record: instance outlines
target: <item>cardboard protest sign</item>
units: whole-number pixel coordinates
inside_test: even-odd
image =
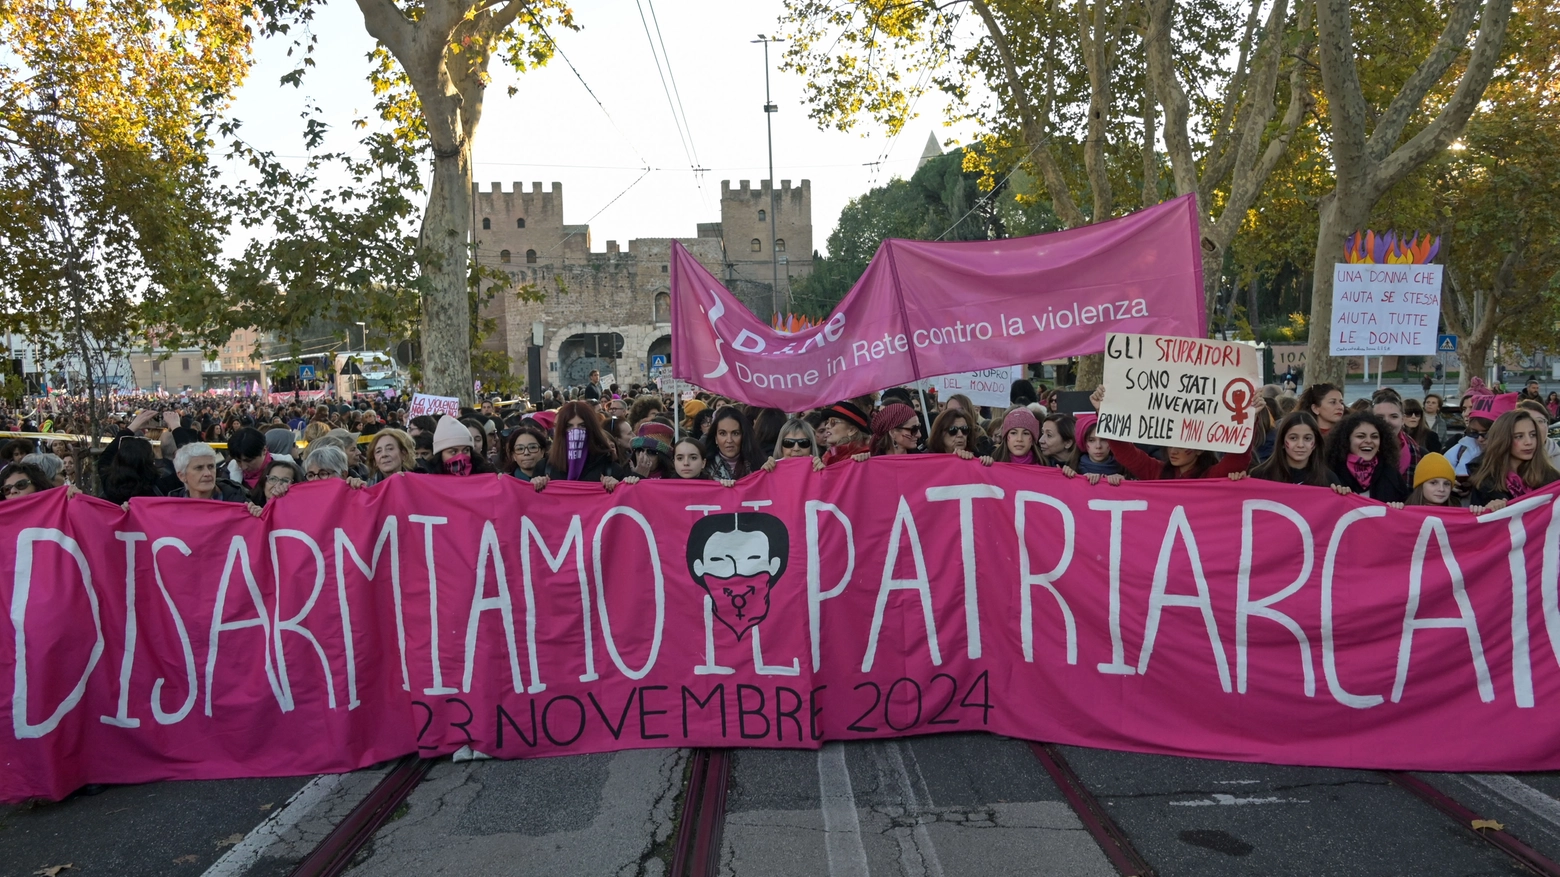
[[[1012,383],[1022,376],[1022,366],[1007,366],[987,369],[955,373],[931,378],[926,381],[925,389],[936,392],[939,399],[946,399],[949,395],[960,394],[967,395],[975,406],[1005,407],[1010,404]]]
[[[458,397],[447,397],[416,393],[408,410],[408,418],[424,415],[435,415],[445,414],[458,418],[460,414],[460,405]]]
[[[1100,437],[1133,442],[1223,452],[1247,451],[1252,440],[1260,367],[1257,349],[1249,344],[1208,339],[1117,333],[1109,333],[1106,344],[1104,375],[1107,389],[1096,431]]]
[[[1335,264],[1330,348],[1332,355],[1431,355],[1435,354],[1441,306],[1442,265]]]
[[[0,802],[62,797],[83,784],[341,772],[414,752],[430,759],[467,746],[503,759],[659,747],[798,747],[941,732],[978,732],[1132,751],[1268,762],[1402,770],[1531,771],[1559,769],[1560,667],[1549,654],[1560,616],[1538,605],[1553,589],[1557,485],[1482,517],[1435,507],[1398,508],[1327,490],[1262,481],[1134,482],[1104,488],[1041,466],[950,464],[947,455],[884,457],[819,478],[808,460],[785,460],[734,485],[648,480],[607,493],[596,483],[556,481],[542,494],[515,478],[406,475],[357,491],[337,479],[298,483],[254,518],[242,504],[150,497],[121,506],[55,489],[0,502],[0,749]]]

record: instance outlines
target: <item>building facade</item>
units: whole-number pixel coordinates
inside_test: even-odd
[[[608,240],[602,252],[592,252],[589,226],[565,223],[562,184],[532,183],[529,192],[518,182],[506,193],[498,182],[487,191],[474,185],[474,232],[478,264],[508,275],[511,285],[484,305],[483,315],[494,320],[497,328],[484,339],[484,347],[506,353],[515,374],[526,375],[527,350],[534,341],[542,348],[543,384],[571,387],[585,383],[591,369],[624,384],[653,377],[652,367],[671,362],[669,262],[673,242],[680,244],[756,313],[765,316],[786,305],[790,280],[811,273],[813,254],[810,182],[782,180],[778,191],[765,180],[756,187],[744,179],[734,189],[728,180],[721,184],[721,222],[697,224],[695,237],[635,239],[623,246]],[[775,248],[770,247],[770,210],[775,221]]]

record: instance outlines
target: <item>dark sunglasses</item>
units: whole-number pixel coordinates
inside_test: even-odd
[[[810,439],[804,438],[785,438],[781,440],[783,448],[811,448],[813,443]]]
[[[970,432],[970,428],[967,426],[955,426],[947,428],[946,433],[950,435],[966,435]]]
[[[898,427],[894,429],[914,435],[919,435],[922,431],[922,427],[918,424],[907,427]]]
[[[1487,435],[1487,431],[1467,430],[1466,434],[1473,437],[1477,440],[1484,440]]]

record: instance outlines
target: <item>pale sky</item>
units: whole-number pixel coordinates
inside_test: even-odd
[[[573,6],[580,32],[554,31],[553,37],[607,110],[600,109],[560,57],[539,70],[517,75],[496,60],[475,147],[475,178],[486,190],[492,182],[564,183],[566,223],[591,223],[593,250],[604,251],[606,240],[695,235],[695,223],[719,220],[720,181],[766,178],[763,45],[750,43],[760,33],[776,35],[781,0],[659,0],[654,9],[700,165],[710,169],[696,185],[634,0],[580,0]],[[868,119],[851,133],[820,129],[806,116],[801,78],[778,70],[781,45],[770,46],[772,99],[780,108],[774,119],[775,177],[812,180],[814,241],[821,251],[844,203],[895,176],[910,176],[930,134],[967,143],[972,129],[943,127],[944,99],[934,92],[919,100],[916,117],[895,140]],[[300,90],[278,84],[278,77],[293,67],[282,39],[258,46],[256,67],[231,109],[251,143],[285,156],[302,155],[300,111],[312,100],[339,131],[331,147],[349,147],[356,141],[350,120],[373,116],[365,55],[372,48],[355,1],[330,0],[320,11],[313,28],[320,38],[316,62]],[[646,163],[655,169],[630,189]],[[520,89],[512,99],[505,94],[511,83]],[[880,169],[867,165],[887,154]]]

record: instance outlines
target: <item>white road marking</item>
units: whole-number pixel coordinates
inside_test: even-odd
[[[276,810],[204,872],[203,877],[236,877],[245,873],[256,863],[267,848],[301,821],[316,805],[339,787],[346,776],[340,773],[316,776],[295,793],[281,808]]]
[[[1308,800],[1276,797],[1257,797],[1239,798],[1233,795],[1218,793],[1214,793],[1211,800],[1202,799],[1187,801],[1175,801],[1169,802],[1171,806],[1229,806],[1296,803],[1308,803]]]
[[[908,752],[911,760],[915,765],[918,778],[921,774],[913,753],[896,740],[883,745],[897,776],[907,811],[914,817],[924,813],[933,806],[928,792],[924,802],[917,793],[904,761],[903,753]],[[913,833],[915,838],[914,851],[924,866],[927,877],[945,877],[939,858],[925,823],[918,820]],[[916,862],[908,857],[910,850],[904,849],[902,853],[902,865],[906,873],[914,873]],[[924,777],[922,783],[924,789]]]
[[[1259,784],[1261,780],[1246,779],[1238,780],[1216,781],[1216,784],[1235,785],[1242,785]]]
[[[1555,827],[1560,827],[1560,801],[1548,795],[1512,776],[1500,774],[1467,774],[1465,778],[1479,784],[1498,795],[1531,811]]]
[[[818,752],[817,760],[828,866],[831,877],[869,877],[870,872],[861,834],[861,830],[853,791],[846,763],[844,743],[832,742],[824,745]]]

